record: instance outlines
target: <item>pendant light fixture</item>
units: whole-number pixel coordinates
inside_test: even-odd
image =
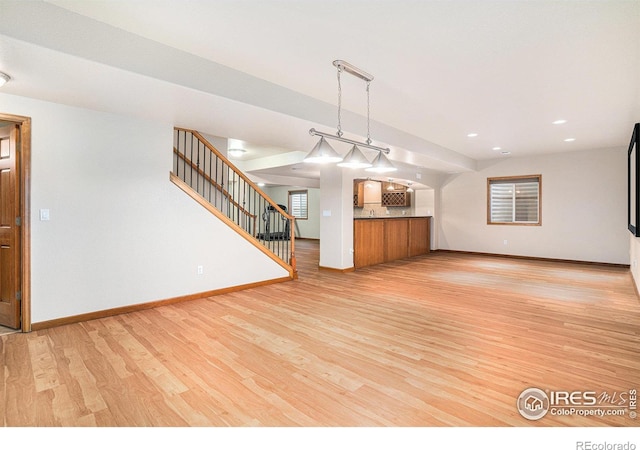
[[[320,140],[314,147],[309,154],[305,157],[304,162],[317,163],[323,164],[326,163],[333,163],[337,162],[342,161],[343,158],[329,145],[323,137],[321,137]]]
[[[393,184],[393,180],[394,179],[390,178],[388,180],[388,185],[386,189],[389,191],[391,191],[395,190],[395,185]]]
[[[354,144],[349,152],[342,161],[337,164],[338,166],[356,169],[361,168],[366,168],[371,167],[371,163],[367,159],[359,148]]]
[[[369,171],[384,173],[397,170],[384,155],[389,153],[390,149],[371,145],[370,130],[370,101],[369,90],[373,76],[342,60],[336,60],[332,63],[337,69],[338,93],[338,118],[337,131],[335,135],[324,133],[311,128],[308,132],[313,136],[319,136],[320,140],[304,160],[304,162],[325,163],[338,162],[338,166],[350,168],[364,168]],[[341,126],[341,99],[342,95],[341,74],[344,71],[361,79],[366,82],[367,104],[367,139],[365,143],[344,138]],[[352,144],[352,148],[343,159],[325,140],[330,139]],[[371,164],[359,148],[360,147],[378,151],[378,155]]]
[[[381,151],[374,159],[372,162],[372,166],[364,170],[368,172],[378,173],[380,174],[393,172],[397,170],[397,169],[386,157]]]

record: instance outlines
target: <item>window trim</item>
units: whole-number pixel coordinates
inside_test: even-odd
[[[510,176],[496,177],[487,177],[487,224],[490,225],[524,226],[542,226],[542,174],[535,174],[533,175]],[[497,181],[501,182],[510,181],[515,183],[519,181],[530,180],[533,179],[537,179],[538,183],[538,222],[492,222],[491,217],[491,183]]]
[[[296,190],[292,190],[288,191],[288,208],[289,208],[288,212],[290,215],[295,217],[295,220],[308,220],[309,214],[309,199],[308,190],[303,190],[300,189]],[[294,216],[291,201],[292,195],[296,194],[305,194],[306,198],[306,217],[300,217]]]

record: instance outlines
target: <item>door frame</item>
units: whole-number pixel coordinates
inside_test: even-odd
[[[20,269],[21,299],[21,332],[31,332],[31,226],[30,203],[31,171],[31,117],[0,113],[0,121],[13,123],[19,126],[20,144],[18,155],[20,159],[19,172],[20,217],[21,217],[20,238],[21,265]]]

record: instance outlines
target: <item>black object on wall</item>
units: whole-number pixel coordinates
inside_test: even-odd
[[[640,123],[636,123],[634,126],[631,140],[628,151],[628,229],[636,237],[640,236],[640,157],[638,153],[640,150]]]

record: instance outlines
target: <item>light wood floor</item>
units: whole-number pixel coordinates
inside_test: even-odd
[[[318,270],[318,243],[303,241],[297,243],[300,280],[160,308],[24,334],[0,336],[0,423],[6,426],[528,426],[569,426],[640,425],[628,417],[560,417],[548,415],[537,423],[525,420],[516,410],[517,396],[526,388],[619,392],[640,388],[640,307],[628,269],[576,264],[541,262],[462,254],[438,253],[342,274]]]
[[[11,328],[5,327],[0,325],[0,336],[2,335],[15,333],[20,331]]]

